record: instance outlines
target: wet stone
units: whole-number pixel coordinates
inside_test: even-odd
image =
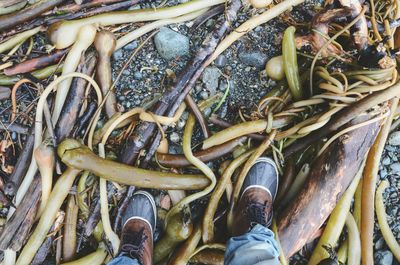
[[[224,67],[226,65],[227,61],[227,59],[225,55],[222,54],[218,56],[215,61],[215,65],[218,67]]]
[[[123,56],[123,51],[120,49],[116,51],[113,53],[113,56],[114,60],[120,60]]]
[[[247,50],[243,50],[239,52],[238,56],[241,62],[249,66],[253,66],[257,68],[258,69],[262,69],[265,65],[267,60],[267,56],[263,53],[261,51]]]
[[[211,95],[214,95],[218,86],[219,77],[221,76],[220,70],[218,68],[214,67],[209,67],[205,69],[202,76],[202,80],[207,89],[211,92]]]
[[[391,161],[389,157],[385,157],[382,161],[382,164],[384,165],[388,165],[392,162]]]
[[[382,249],[382,248],[385,243],[384,239],[385,238],[381,237],[376,241],[375,245],[375,249],[378,250]]]
[[[138,45],[137,41],[133,41],[129,43],[123,47],[124,49],[130,51],[135,49],[139,46]]]
[[[189,39],[185,36],[166,27],[162,27],[159,31],[154,38],[154,42],[157,50],[161,57],[167,60],[171,60],[177,57],[184,56],[189,54]]]
[[[174,133],[171,133],[170,138],[171,141],[175,143],[179,142],[179,136],[176,132],[172,132]]]
[[[399,146],[400,144],[400,131],[395,131],[397,132],[394,132],[389,136],[388,143],[393,146]]]
[[[375,254],[375,264],[378,265],[391,265],[393,261],[393,255],[390,251],[386,250],[387,251],[377,251]]]
[[[390,165],[390,167],[392,171],[392,173],[396,174],[400,174],[400,163],[394,163]]]

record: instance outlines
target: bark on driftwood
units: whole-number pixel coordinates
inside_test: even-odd
[[[329,216],[340,198],[347,188],[350,183],[357,173],[364,159],[367,152],[374,141],[381,125],[378,121],[351,131],[341,136],[330,145],[317,159],[313,164],[310,175],[296,199],[284,210],[277,220],[279,237],[281,245],[286,257],[290,257],[304,246],[315,232],[320,228]],[[359,121],[352,124],[359,123]]]
[[[74,78],[72,84],[71,88],[69,92],[58,121],[55,128],[55,134],[58,142],[60,142],[64,139],[70,135],[77,120],[83,103],[85,99],[85,93],[87,84],[87,80],[80,78]],[[97,58],[95,52],[89,52],[87,55],[83,55],[77,71],[85,74],[91,76],[94,72],[96,65]]]
[[[5,15],[0,17],[0,31],[4,31],[22,23],[31,19],[50,9],[51,9],[63,2],[65,1],[63,0],[45,0],[19,11],[18,13],[13,13],[9,15]]]
[[[4,191],[6,195],[10,196],[14,196],[20,185],[27,171],[32,154],[34,145],[34,131],[32,128],[24,144],[23,150],[20,153],[16,165],[15,163],[15,168],[13,172],[10,176],[5,186]]]
[[[4,69],[4,74],[10,76],[16,75],[18,74],[27,73],[32,71],[37,70],[42,68],[59,62],[62,58],[68,51],[69,50],[65,49],[63,50],[58,50],[54,53],[42,56],[27,60],[23,62],[17,64],[11,67]]]
[[[28,191],[18,207],[11,218],[6,224],[3,230],[0,235],[0,250],[6,250],[8,247],[15,251],[19,251],[26,240],[29,232],[34,222],[38,207],[41,194],[41,177],[37,174],[34,179]]]

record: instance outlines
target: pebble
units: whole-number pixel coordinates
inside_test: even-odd
[[[203,91],[200,93],[200,97],[205,100],[206,99],[208,98],[208,94],[207,91]]]
[[[126,50],[131,51],[138,47],[138,45],[137,41],[133,41],[124,46],[125,51]]]
[[[395,131],[397,132],[394,132],[389,136],[388,143],[393,146],[399,146],[400,144],[400,131]]]
[[[388,151],[395,151],[396,150],[394,146],[388,145],[386,145],[385,149]]]
[[[179,136],[176,132],[172,132],[174,133],[171,133],[170,138],[171,141],[175,143],[179,142]]]
[[[227,62],[227,59],[225,55],[222,54],[220,55],[216,58],[215,63],[216,66],[221,68],[225,66]]]
[[[186,121],[181,119],[177,122],[177,126],[179,129],[183,129],[186,123]]]
[[[142,73],[139,71],[135,71],[133,75],[134,79],[139,80],[141,80],[143,77]]]
[[[393,255],[390,251],[386,250],[387,251],[377,251],[375,254],[375,264],[378,265],[391,265],[393,261]]]
[[[383,246],[385,242],[383,237],[381,237],[376,241],[375,245],[375,249],[378,250],[382,249]]]
[[[249,66],[253,66],[257,68],[257,69],[261,69],[264,68],[265,65],[267,60],[267,55],[266,55],[260,51],[248,50],[242,50],[241,52],[240,50],[238,56],[241,62]]]
[[[113,56],[114,60],[120,60],[123,56],[123,51],[120,49],[116,51],[113,53]]]
[[[214,95],[218,86],[219,77],[221,76],[220,70],[218,68],[214,67],[207,67],[204,71],[202,76],[202,80],[205,85],[206,88],[210,91],[211,95]]]
[[[163,26],[154,38],[155,45],[157,50],[161,57],[166,60],[170,60],[174,59],[179,56],[184,56],[189,54],[189,39],[185,36],[170,29]]]
[[[382,161],[382,164],[384,165],[388,165],[392,162],[391,161],[389,157],[385,157]]]
[[[390,165],[390,167],[392,171],[392,173],[396,174],[400,174],[400,163],[394,163]]]

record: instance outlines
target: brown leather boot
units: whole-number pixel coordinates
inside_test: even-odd
[[[233,236],[241,235],[247,232],[257,224],[267,227],[271,225],[273,213],[272,209],[278,186],[278,180],[279,174],[274,161],[265,157],[260,157],[254,164],[249,171],[243,184],[241,195],[234,213],[234,221],[232,229]]]
[[[140,264],[145,265],[152,265],[153,247],[153,234],[156,223],[156,207],[152,195],[144,191],[137,191],[132,197],[132,199],[128,205],[126,210],[122,219],[123,225],[121,237],[121,244],[119,256],[126,256],[133,259],[137,259]]]

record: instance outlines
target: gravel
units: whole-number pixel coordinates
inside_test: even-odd
[[[162,27],[159,31],[154,38],[154,42],[158,52],[162,58],[169,61],[177,57],[184,56],[189,54],[189,41],[188,37],[172,30],[166,27]]]

